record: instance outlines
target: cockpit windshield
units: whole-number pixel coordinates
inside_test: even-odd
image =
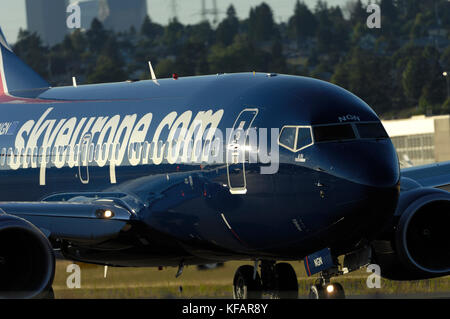
[[[316,143],[335,142],[347,141],[363,139],[387,139],[389,137],[381,122],[355,122],[353,123],[347,123],[331,124],[308,126],[302,126],[288,125],[283,127],[280,133],[279,140],[280,145],[294,152],[297,152]]]
[[[315,142],[322,142],[339,141],[346,140],[355,139],[356,137],[355,133],[351,124],[345,124],[341,125],[335,125],[315,126],[313,129]]]

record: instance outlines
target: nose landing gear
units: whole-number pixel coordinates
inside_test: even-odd
[[[330,281],[331,277],[336,276],[343,275],[337,268],[332,268],[332,269],[321,272],[321,276],[315,283],[315,284],[310,287],[309,294],[309,299],[345,299],[345,293],[343,288],[341,284],[337,283],[331,283]]]
[[[311,286],[309,292],[309,299],[345,299],[345,293],[343,288],[341,284],[337,283],[333,283],[325,284],[319,282]]]

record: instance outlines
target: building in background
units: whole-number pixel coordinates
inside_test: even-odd
[[[36,32],[40,37],[44,44],[52,46],[62,41],[64,38],[68,30],[66,24],[67,15],[66,11],[68,3],[66,0],[26,0],[27,29],[31,32]]]
[[[437,162],[450,161],[450,115],[435,116],[427,117],[424,114],[419,116],[414,116],[408,119],[383,121],[383,124],[397,151],[402,167],[414,166],[433,163]]]
[[[90,29],[93,20],[96,18],[103,24],[106,29],[110,29],[118,32],[129,31],[132,26],[139,31],[147,13],[147,0],[82,0],[74,2],[79,5],[81,13],[81,28],[86,30]]]
[[[147,14],[147,0],[99,0],[99,19],[104,25],[106,29],[111,29],[117,32],[129,31],[132,26],[139,31]]]
[[[81,16],[81,28],[85,30],[86,30],[90,29],[92,22],[95,18],[99,19],[100,5],[99,0],[88,0],[86,1],[77,1],[73,4],[77,4],[80,8]]]

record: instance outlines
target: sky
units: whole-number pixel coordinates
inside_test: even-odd
[[[270,5],[274,12],[274,16],[277,22],[285,21],[292,15],[294,6],[297,0],[217,0],[218,10],[222,13],[220,17],[223,17],[229,5],[233,4],[236,9],[238,17],[242,19],[248,17],[250,8],[264,2]],[[20,28],[26,29],[26,19],[25,0],[0,0],[0,25],[9,43],[15,43]],[[200,18],[201,4],[201,0],[177,0],[177,5],[178,19],[185,24],[192,24],[198,22]],[[147,0],[148,4],[148,12],[152,20],[161,24],[167,24],[168,20],[172,17],[171,0]],[[327,0],[329,5],[343,5],[349,0]],[[317,0],[302,0],[308,5],[313,8]],[[212,8],[212,0],[206,0],[207,8]]]

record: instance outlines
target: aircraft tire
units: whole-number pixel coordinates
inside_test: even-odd
[[[337,283],[334,283],[330,285],[325,287],[321,285],[312,285],[310,288],[309,295],[309,299],[345,299],[345,293],[343,288],[341,284]],[[330,293],[326,288],[330,286],[334,287],[333,288],[333,289]]]
[[[288,263],[277,263],[274,268],[276,281],[276,290],[274,296],[277,299],[298,299],[298,284],[297,277],[295,271],[292,266]]]
[[[330,284],[333,286],[333,290],[332,292],[328,292],[325,288],[326,298],[329,299],[345,299],[345,293],[343,288],[341,284],[337,283]]]
[[[313,285],[310,287],[309,294],[309,299],[326,299],[324,288],[323,286],[319,285]]]
[[[55,299],[55,296],[54,291],[52,287],[50,287],[50,288],[44,291],[38,296],[37,295],[36,299]]]
[[[233,299],[262,299],[262,290],[260,277],[258,273],[256,275],[256,279],[253,278],[254,274],[254,267],[249,265],[245,265],[238,268],[235,274],[233,282]]]

